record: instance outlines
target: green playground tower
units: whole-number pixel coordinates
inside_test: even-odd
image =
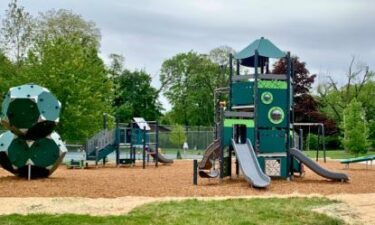
[[[195,178],[198,170],[200,178],[214,178],[219,176],[221,179],[232,175],[232,156],[236,154],[236,172],[238,176],[240,167],[243,176],[253,187],[264,188],[270,185],[272,176],[287,179],[293,178],[294,172],[302,174],[304,164],[317,174],[328,179],[338,181],[346,181],[350,179],[345,173],[336,173],[323,168],[301,152],[302,138],[297,136],[294,131],[293,90],[293,66],[289,52],[283,52],[270,41],[262,37],[256,40],[238,53],[229,57],[229,87],[215,89],[215,96],[216,111],[215,120],[216,129],[214,142],[208,146],[202,159],[194,172]],[[269,71],[270,60],[283,60],[285,67],[285,74],[274,74]],[[218,102],[216,98],[224,93],[228,94],[228,103]],[[252,71],[252,73],[241,74],[241,71]],[[304,125],[304,123],[299,123],[295,125]],[[197,179],[193,178],[195,183]]]
[[[229,101],[225,109],[223,106],[218,112],[219,123],[217,127],[216,138],[221,141],[220,158],[220,177],[223,178],[231,175],[231,157],[233,153],[233,145],[232,140],[240,144],[249,141],[251,142],[261,170],[267,175],[273,177],[290,178],[295,170],[300,172],[300,164],[292,158],[288,150],[293,147],[293,110],[293,100],[292,65],[289,51],[286,53],[282,51],[269,40],[262,37],[256,40],[235,55],[230,55],[229,64],[230,75],[229,90]],[[283,59],[286,63],[286,74],[271,74],[269,70],[270,59]],[[241,68],[247,67],[253,73],[245,75],[241,74]],[[238,162],[236,171],[238,175]],[[234,63],[237,68],[232,68]]]

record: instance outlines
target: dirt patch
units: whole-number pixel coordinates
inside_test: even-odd
[[[220,200],[242,198],[240,199],[263,198],[275,198],[304,197],[322,197],[322,195],[308,195],[292,194],[290,195],[275,195],[253,196],[232,196],[210,197],[132,197],[132,196],[113,198],[95,198],[69,197],[58,197],[54,198],[48,197],[8,198],[4,197],[0,198],[0,215],[19,214],[23,214],[23,215],[39,213],[56,214],[63,214],[67,213],[74,214],[85,214],[101,216],[114,215],[122,215],[126,214],[136,207],[149,203],[155,202],[178,201],[189,199],[196,199],[204,201],[215,200]]]
[[[335,205],[324,207],[318,210],[327,214],[331,216],[337,216],[345,220],[349,224],[375,224],[375,192],[370,194],[351,194],[337,195],[327,196],[331,199],[342,201],[343,203]]]
[[[351,165],[351,170],[343,170],[344,166],[336,162],[331,161],[326,163],[321,163],[322,166],[331,170],[348,173],[351,179],[349,183],[333,182],[319,176],[307,169],[305,177],[301,178],[296,177],[293,181],[288,181],[280,179],[273,179],[271,185],[266,189],[262,190],[251,188],[247,182],[241,177],[232,176],[232,179],[225,179],[221,181],[218,179],[199,179],[197,188],[192,185],[193,171],[193,162],[188,160],[180,160],[169,166],[160,165],[158,169],[151,165],[144,169],[139,165],[131,168],[116,168],[113,164],[102,168],[68,170],[62,165],[50,178],[30,181],[16,177],[4,170],[0,169],[0,197],[79,197],[102,198],[111,198],[129,196],[161,197],[170,196],[188,196],[192,197],[207,196],[235,196],[258,195],[290,194],[294,193],[309,194],[313,193],[325,195],[347,193],[375,193],[375,168],[367,169],[365,165],[357,164]]]
[[[134,208],[148,203],[168,201],[172,200],[177,201],[191,199],[193,197],[130,197],[108,198],[97,198],[65,197],[49,198],[51,197],[8,198],[0,198],[0,215],[16,214],[24,214],[24,215],[37,213],[58,214],[62,214],[66,213],[73,214],[86,214],[98,216],[119,215],[124,215],[128,213]],[[342,201],[340,203],[328,205],[317,209],[313,209],[313,211],[326,214],[330,216],[342,219],[348,224],[354,225],[369,224],[375,224],[375,215],[374,217],[375,208],[373,202],[375,198],[375,193],[369,194],[350,194],[332,195],[324,196],[330,199]],[[211,197],[196,197],[195,199],[206,201],[207,200],[217,200],[241,198],[269,198],[274,197],[278,198],[301,197],[323,197],[323,195],[312,194],[308,195],[296,194],[291,194],[287,195],[273,195],[251,196],[233,196]]]

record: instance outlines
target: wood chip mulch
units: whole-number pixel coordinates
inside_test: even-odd
[[[23,178],[19,178],[0,168],[0,197],[75,197],[108,198],[126,196],[147,196],[152,197],[175,196],[230,196],[276,194],[289,194],[293,193],[310,194],[316,193],[324,195],[346,193],[375,193],[375,165],[366,169],[366,164],[353,164],[346,170],[342,164],[332,161],[326,163],[320,162],[325,168],[339,172],[347,173],[350,177],[350,181],[346,183],[333,182],[319,176],[306,168],[306,176],[302,178],[296,177],[292,182],[280,179],[273,179],[271,184],[267,189],[261,190],[252,188],[243,178],[233,175],[232,179],[226,179],[222,181],[218,179],[199,179],[197,187],[193,186],[193,160],[178,160],[170,166],[161,165],[157,168],[150,164],[146,169],[142,169],[141,164],[134,167],[125,167],[117,168],[113,165],[108,165],[104,167],[85,169],[67,169],[62,165],[50,178],[27,181]]]

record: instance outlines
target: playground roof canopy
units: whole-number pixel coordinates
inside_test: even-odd
[[[261,38],[256,40],[250,44],[234,56],[235,59],[237,59],[241,60],[241,65],[247,66],[254,67],[254,60],[255,52],[258,51],[259,59],[259,65],[257,66],[261,66],[265,58],[281,58],[286,56],[285,52],[282,51],[277,47],[269,40],[265,38],[261,37]]]
[[[150,126],[149,125],[145,120],[144,118],[140,117],[134,117],[133,119],[135,123],[136,123],[139,128],[143,130],[144,128],[147,131],[151,130]]]

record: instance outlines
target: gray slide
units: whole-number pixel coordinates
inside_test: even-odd
[[[328,179],[339,181],[348,181],[349,179],[348,175],[343,173],[338,173],[330,171],[322,167],[304,154],[303,152],[297,149],[293,148],[294,149],[290,149],[290,154],[293,156],[308,167],[313,171],[319,175]]]
[[[249,139],[247,139],[247,143],[245,144],[237,144],[232,138],[232,143],[238,159],[240,167],[246,180],[254,187],[260,188],[264,188],[270,185],[271,180],[270,177],[263,173],[262,169],[260,167],[255,153],[252,145]]]
[[[166,158],[164,155],[159,152],[158,153],[158,162],[165,164],[169,164],[173,163],[173,160],[171,159]],[[151,154],[151,155],[154,159],[156,158],[156,154]],[[151,148],[150,151],[153,153],[155,153],[155,150]]]

